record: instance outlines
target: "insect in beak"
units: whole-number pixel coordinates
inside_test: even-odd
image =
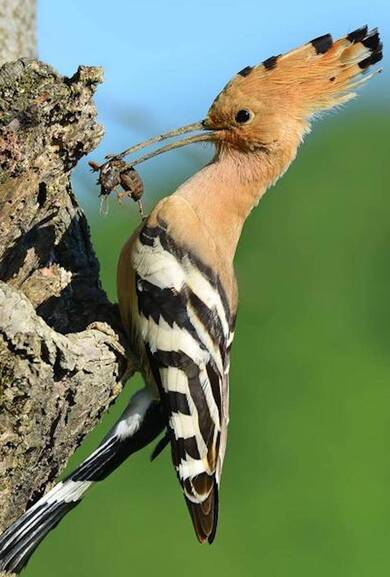
[[[139,207],[141,218],[145,218],[144,217],[141,199],[143,188],[142,181],[139,176],[134,170],[134,166],[143,162],[153,157],[173,149],[179,148],[193,143],[211,141],[216,139],[215,133],[208,124],[208,118],[201,121],[186,125],[177,129],[152,137],[125,150],[118,154],[106,156],[106,161],[100,165],[92,161],[89,164],[93,172],[99,172],[99,177],[97,182],[101,185],[101,191],[102,203],[106,202],[107,197],[116,187],[121,186],[125,193],[136,201]],[[123,158],[140,150],[159,142],[191,132],[196,132],[198,133],[162,146],[151,152],[142,155],[127,164]],[[106,208],[101,208],[101,212],[106,213]]]

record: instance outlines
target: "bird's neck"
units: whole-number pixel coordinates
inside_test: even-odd
[[[230,147],[222,148],[217,152],[215,159],[182,185],[176,193],[187,200],[199,217],[200,221],[206,225],[225,256],[232,262],[244,223],[251,211],[258,203],[266,191],[285,171],[295,157],[299,142],[299,138],[294,145],[273,151],[244,152]]]

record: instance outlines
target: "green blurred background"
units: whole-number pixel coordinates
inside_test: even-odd
[[[94,489],[43,543],[25,571],[26,577],[58,576],[101,577],[123,575],[160,575],[164,577],[255,577],[262,575],[269,577],[383,577],[390,572],[390,228],[389,79],[378,77],[356,102],[318,122],[286,176],[267,194],[248,220],[236,258],[240,300],[236,337],[232,352],[230,434],[222,485],[220,525],[216,541],[211,547],[198,545],[167,451],[152,465],[147,450],[133,457],[108,479]],[[134,204],[117,205],[112,200],[108,217],[100,217],[96,190],[84,164],[76,174],[74,183],[88,216],[106,290],[115,299],[115,274],[118,251],[138,220]],[[156,160],[143,173],[147,185],[146,204],[150,207],[209,158],[209,152],[195,148],[170,160]],[[125,404],[130,394],[141,385],[137,377],[71,460],[68,471],[92,451]],[[362,22],[354,17],[336,24],[345,32]],[[160,131],[157,121],[155,130],[149,117],[149,133]],[[273,52],[281,51],[277,39],[273,38]],[[208,107],[207,95],[200,102],[203,111]],[[198,118],[190,109],[186,122]],[[328,21],[319,33],[329,31]],[[112,150],[103,142],[103,152]],[[122,142],[111,142],[119,150]]]

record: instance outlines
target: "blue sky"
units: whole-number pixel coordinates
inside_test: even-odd
[[[200,0],[189,2],[174,0],[112,1],[70,0],[59,2],[39,0],[39,52],[41,59],[50,63],[61,73],[71,75],[79,64],[102,65],[105,70],[105,82],[96,96],[101,122],[106,126],[106,137],[95,157],[101,158],[104,153],[117,151],[150,135],[202,118],[214,97],[234,73],[245,66],[282,52],[329,31],[336,37],[366,23],[380,28],[385,46],[390,46],[390,6],[388,0],[354,0],[315,2],[304,0],[264,2],[252,0]],[[384,60],[385,72],[363,89],[364,96],[356,106],[387,106],[390,95],[390,75]],[[178,159],[183,163],[201,162],[210,154],[199,146],[171,154],[169,160],[156,159],[152,164],[169,171]]]

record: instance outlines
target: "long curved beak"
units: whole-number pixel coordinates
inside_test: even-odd
[[[109,159],[102,166],[115,159],[121,159],[142,149],[161,141],[188,133],[198,131],[198,133],[180,140],[178,140],[160,147],[153,151],[142,155],[129,163],[132,166],[139,164],[153,157],[173,149],[179,148],[196,142],[213,141],[213,131],[208,129],[206,120],[202,120],[202,121],[186,125],[177,129],[152,137],[125,150],[119,154],[115,155],[110,155],[105,158]]]

